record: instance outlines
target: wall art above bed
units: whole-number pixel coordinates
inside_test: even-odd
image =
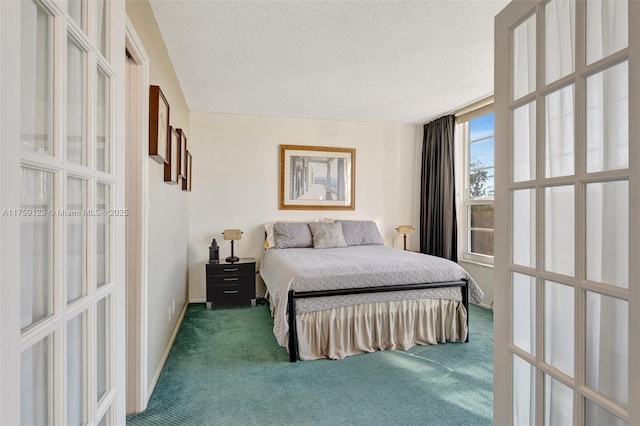
[[[279,209],[284,210],[355,210],[355,149],[330,147],[293,145],[280,145],[280,168]]]

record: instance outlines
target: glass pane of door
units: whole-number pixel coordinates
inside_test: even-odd
[[[515,355],[513,355],[513,425],[535,425],[535,369],[532,365]]]
[[[513,263],[524,266],[531,267],[536,267],[536,189],[526,189],[513,191],[513,222],[512,231]]]
[[[566,76],[574,71],[575,49],[575,1],[563,0],[553,0],[545,5],[545,81],[547,84],[555,81],[562,77]]]
[[[574,86],[570,85],[562,89],[547,95],[545,99],[545,126],[546,130],[545,141],[545,173],[546,177],[554,177],[572,175],[574,172]]]
[[[110,78],[98,67],[97,76],[97,89],[96,93],[97,97],[96,114],[96,166],[97,170],[105,172],[110,172],[110,136],[109,132],[110,126]]]
[[[85,314],[83,313],[68,322],[67,327],[67,360],[66,364],[67,372],[67,425],[81,425],[86,424],[85,397],[87,393],[85,385],[85,378],[86,366],[85,361],[86,357],[85,346]]]
[[[107,46],[107,42],[108,38],[107,34],[108,24],[108,17],[107,4],[105,0],[95,0],[96,20],[96,44],[99,50],[106,59],[108,57]]]
[[[111,207],[110,196],[111,198],[111,190],[110,186],[106,184],[98,183],[96,195],[96,208],[98,213],[96,217],[97,230],[96,233],[96,256],[97,286],[99,287],[110,282],[111,248],[111,216],[109,210]]]
[[[21,125],[22,145],[23,149],[43,154],[53,155],[52,132],[52,118],[53,40],[53,32],[52,17],[38,4],[30,0],[21,1],[21,62]]]
[[[545,252],[545,270],[573,277],[575,268],[574,261],[575,233],[574,226],[575,221],[574,186],[560,186],[556,187],[545,188],[545,244],[544,248]]]
[[[551,426],[558,425],[573,425],[573,390],[552,377],[545,374],[545,425]]]
[[[609,398],[625,408],[628,403],[629,362],[628,357],[629,350],[628,339],[629,322],[628,315],[628,302],[592,292],[587,292],[586,330],[586,358],[587,386]]]
[[[629,159],[629,128],[628,63],[624,62],[587,78],[587,172],[593,172],[627,168]]]
[[[84,165],[86,164],[86,133],[85,129],[86,105],[86,54],[82,48],[69,36],[67,43],[67,134],[66,138],[67,148],[67,161]]]
[[[67,248],[66,252],[67,266],[66,276],[67,286],[67,302],[70,303],[78,299],[86,294],[87,258],[87,191],[87,180],[72,177],[68,177],[67,182],[66,239]]]
[[[100,401],[110,389],[110,383],[109,379],[110,375],[110,327],[111,321],[110,308],[110,297],[108,296],[98,301],[96,309],[96,330],[97,346],[96,370],[97,398],[96,402]]]
[[[609,426],[627,426],[627,423],[621,419],[615,416],[611,413],[591,401],[587,400],[586,407],[586,426],[600,426],[604,425]]]
[[[627,0],[590,0],[586,2],[587,8],[587,63],[591,64],[611,54],[624,48],[628,45],[628,7]]]
[[[536,16],[533,15],[517,27],[513,32],[513,45],[512,49],[513,57],[513,71],[512,75],[513,87],[513,99],[517,99],[532,92],[536,86]]]
[[[535,179],[536,175],[535,168],[536,170],[536,104],[535,101],[518,108],[513,111],[513,181],[517,182]]]
[[[586,275],[589,280],[621,287],[628,288],[629,284],[629,198],[628,181],[619,181],[615,182],[595,183],[586,185],[586,230],[587,248]]]
[[[549,364],[570,376],[574,376],[574,290],[572,287],[549,281],[545,281],[545,361]]]
[[[62,3],[65,4],[66,2],[67,12],[69,15],[78,26],[83,29],[85,28],[84,20],[85,8],[85,4],[86,0],[65,0],[67,1]]]
[[[52,368],[53,356],[53,337],[47,336],[29,348],[22,352],[21,359],[21,421],[23,425],[48,425],[53,424],[53,372]]]
[[[23,330],[53,314],[54,256],[53,252],[54,238],[54,194],[54,174],[50,172],[24,167],[22,171],[21,189],[22,193],[21,209],[18,213],[21,217],[20,243],[21,271],[21,326]]]
[[[515,272],[512,275],[512,340],[513,344],[535,356],[536,350],[536,278]]]

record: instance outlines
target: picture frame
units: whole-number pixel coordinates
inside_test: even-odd
[[[192,163],[192,154],[188,151],[186,151],[185,156],[185,176],[182,181],[182,190],[187,192],[191,192],[192,186],[192,170],[193,172]]]
[[[170,125],[170,136],[169,147],[168,162],[164,164],[164,182],[173,185],[178,184],[179,166],[178,162],[179,158],[179,134],[177,130]]]
[[[355,174],[356,150],[352,148],[296,145],[280,145],[279,180],[279,210],[355,210]]]
[[[149,98],[149,156],[157,162],[161,164],[168,164],[170,131],[170,106],[160,87],[155,85],[150,85]]]
[[[179,178],[184,179],[186,178],[186,167],[187,139],[186,135],[182,129],[177,129],[179,136],[180,136],[179,141],[179,147],[180,145],[178,162],[179,166]]]

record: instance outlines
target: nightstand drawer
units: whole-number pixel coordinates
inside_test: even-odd
[[[207,277],[219,276],[223,276],[236,277],[242,275],[255,275],[255,263],[245,263],[243,264],[207,264],[206,273]]]
[[[211,302],[213,307],[251,306],[251,299],[255,298],[255,286],[244,283],[237,283],[239,284],[223,285],[207,285],[207,301]]]
[[[249,275],[219,275],[207,276],[207,285],[230,285],[234,284],[250,282],[251,281],[255,282],[254,274]]]

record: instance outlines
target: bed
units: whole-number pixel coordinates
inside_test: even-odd
[[[261,260],[260,274],[265,283],[274,321],[273,332],[279,344],[288,349],[290,361],[324,358],[341,359],[347,356],[378,350],[407,349],[416,345],[435,344],[450,341],[468,341],[468,302],[479,303],[484,294],[463,268],[453,262],[440,258],[385,246],[375,223],[371,221],[336,221],[332,223],[315,222],[303,223],[275,222],[272,226],[272,238],[267,227],[267,247]]]

